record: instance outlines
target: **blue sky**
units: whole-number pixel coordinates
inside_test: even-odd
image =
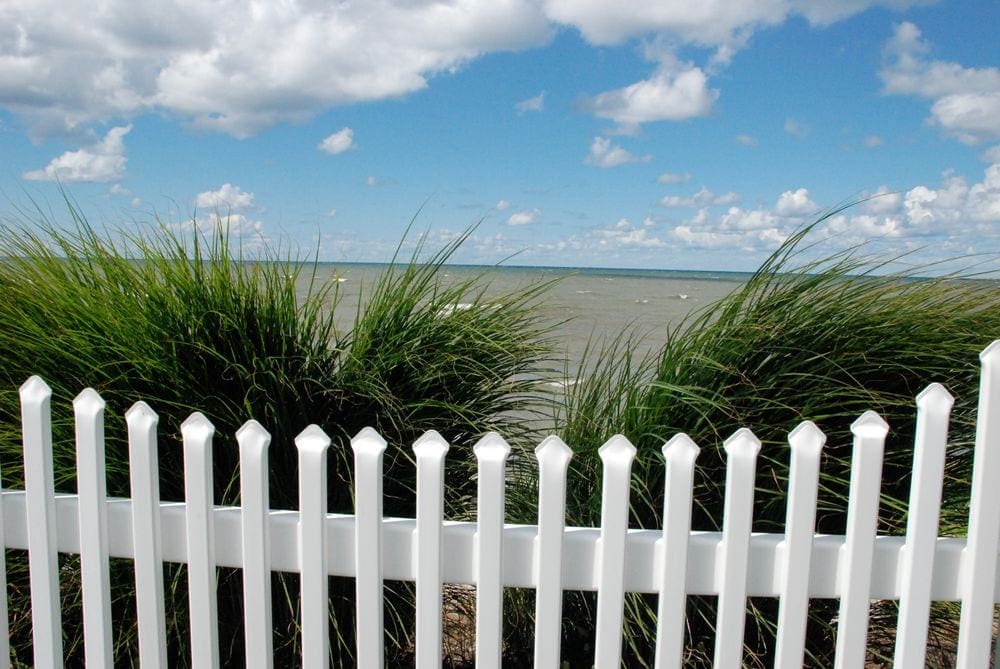
[[[1000,11],[994,2],[762,0],[629,2],[621,0],[474,0],[346,2],[171,2],[0,0],[0,216],[25,220],[19,212],[31,199],[59,211],[63,187],[96,224],[125,227],[148,225],[157,219],[179,227],[225,227],[246,246],[280,244],[335,261],[387,261],[412,217],[435,245],[480,222],[456,260],[489,264],[516,253],[515,264],[750,270],[792,231],[821,212],[851,200],[884,193],[827,221],[816,233],[842,246],[872,240],[881,253],[913,252],[919,262],[1000,250]]]

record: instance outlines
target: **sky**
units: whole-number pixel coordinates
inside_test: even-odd
[[[423,235],[433,248],[476,226],[454,259],[461,262],[560,266],[749,271],[799,227],[845,204],[862,201],[822,221],[813,234],[839,246],[867,243],[881,254],[907,254],[916,263],[1000,252],[1000,11],[994,0],[701,0],[460,0],[270,1],[0,0],[0,219],[32,225],[36,205],[57,221],[66,221],[65,192],[94,224],[124,230],[161,223],[205,233],[222,226],[246,248],[278,248],[331,261],[388,261],[411,224],[407,245]]]

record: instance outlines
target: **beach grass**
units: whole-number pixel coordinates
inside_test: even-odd
[[[1000,331],[1000,291],[994,282],[981,280],[970,258],[968,270],[920,280],[888,270],[895,259],[866,255],[864,247],[827,253],[821,260],[809,260],[821,252],[809,239],[822,220],[790,237],[742,287],[673,328],[659,353],[636,360],[626,334],[591,352],[579,383],[572,385],[558,419],[559,431],[576,452],[570,471],[575,480],[600,480],[599,446],[616,432],[630,436],[640,453],[633,470],[632,527],[661,527],[663,476],[662,445],[677,432],[686,432],[699,445],[692,529],[715,530],[721,528],[725,473],[724,439],[741,427],[750,427],[763,443],[759,458],[754,513],[754,531],[783,532],[788,476],[787,433],[803,420],[812,420],[829,436],[823,455],[816,530],[823,533],[844,533],[850,472],[851,424],[865,410],[876,410],[890,425],[883,470],[879,533],[904,534],[911,475],[916,395],[931,382],[941,382],[954,396],[941,521],[942,534],[964,533],[979,378],[979,354]],[[626,644],[629,665],[651,664],[655,629],[655,598],[633,595],[627,603]],[[688,608],[688,665],[710,666],[714,620],[714,598],[691,597]],[[746,633],[747,657],[763,666],[774,641],[775,600],[753,599]],[[836,609],[827,602],[813,601],[808,648],[815,666],[829,666]],[[569,485],[568,522],[586,526],[599,522],[600,492],[596,486]],[[890,657],[894,605],[878,604],[873,616],[872,656]],[[953,625],[932,626],[932,646],[953,644]],[[592,609],[587,595],[573,596],[573,615],[586,616]],[[954,607],[939,606],[934,614],[945,621],[954,614]],[[568,639],[565,647],[578,648],[585,640]]]
[[[52,386],[56,491],[75,491],[71,399],[84,387],[94,387],[107,402],[107,494],[128,497],[128,468],[123,412],[140,399],[159,413],[160,488],[163,500],[184,499],[179,424],[194,410],[202,411],[216,427],[214,450],[216,504],[238,504],[238,461],[234,433],[247,419],[256,419],[270,431],[270,499],[273,508],[297,508],[297,456],[293,437],[313,422],[330,434],[329,511],[352,511],[350,438],[365,425],[377,428],[389,443],[384,466],[387,515],[412,515],[414,476],[410,446],[424,430],[437,429],[450,443],[446,500],[451,517],[469,517],[474,484],[472,444],[485,432],[498,429],[516,443],[547,398],[536,391],[554,370],[549,326],[536,309],[544,284],[507,293],[490,290],[485,276],[454,282],[441,282],[440,271],[464,236],[431,253],[418,242],[411,257],[399,259],[371,286],[349,329],[337,330],[338,282],[316,280],[315,265],[259,250],[245,251],[221,230],[204,236],[191,226],[98,232],[71,205],[69,225],[34,214],[29,223],[10,223],[0,230],[0,426],[4,487],[23,487],[17,387],[34,373]],[[290,666],[296,662],[298,584],[292,575],[274,575],[275,665]],[[219,570],[220,638],[224,663],[242,663],[242,598],[238,571]],[[8,577],[11,584],[11,643],[18,662],[31,664],[30,615],[24,554],[8,553]],[[113,567],[116,653],[126,665],[137,651],[130,564],[115,560]],[[188,662],[185,575],[182,566],[166,566],[169,655],[181,666]],[[408,585],[387,583],[387,658],[399,660],[411,651],[412,614]],[[353,583],[331,578],[332,660],[350,664],[353,651]],[[77,558],[64,556],[63,598],[67,660],[72,664],[82,653]],[[300,280],[310,286],[304,299],[295,294]]]
[[[384,486],[386,516],[412,516],[415,488],[411,444],[428,428],[448,439],[446,517],[474,519],[475,465],[471,447],[486,431],[497,430],[511,441],[507,521],[534,523],[537,503],[532,448],[552,428],[573,448],[567,504],[567,525],[596,526],[600,523],[600,447],[612,434],[625,433],[638,448],[631,505],[632,527],[660,528],[663,482],[662,443],[684,431],[701,447],[695,483],[693,529],[717,529],[721,523],[725,465],[721,442],[739,427],[750,427],[763,442],[758,467],[754,531],[782,532],[787,481],[787,432],[804,419],[814,420],[827,434],[817,524],[819,532],[843,532],[850,465],[850,423],[866,409],[878,411],[892,426],[885,456],[879,532],[900,535],[905,527],[914,426],[914,396],[930,382],[942,382],[955,397],[942,515],[943,534],[964,532],[978,384],[978,354],[1000,330],[1000,290],[971,270],[920,280],[889,271],[892,259],[868,256],[863,248],[824,254],[809,241],[822,220],[790,237],[738,290],[672,328],[662,349],[643,354],[642,333],[627,329],[588,346],[581,370],[562,396],[540,391],[566,364],[556,355],[558,328],[539,309],[547,283],[496,291],[487,271],[470,279],[446,280],[442,269],[467,237],[460,235],[437,251],[417,242],[363,292],[357,311],[344,320],[336,278],[320,281],[314,264],[266,250],[243,249],[220,229],[203,236],[193,226],[97,231],[70,205],[68,225],[36,212],[0,231],[0,445],[4,487],[22,487],[17,386],[34,373],[52,385],[56,490],[74,492],[75,461],[70,400],[84,387],[94,387],[107,400],[108,493],[129,496],[123,412],[140,399],[160,414],[161,497],[183,499],[179,425],[192,410],[202,411],[215,425],[215,503],[239,503],[235,429],[252,417],[272,432],[270,490],[272,508],[297,507],[297,458],[293,438],[308,424],[317,423],[331,436],[329,512],[352,511],[350,437],[366,426],[374,427],[387,439]],[[296,664],[298,581],[292,574],[273,577],[276,666]],[[387,581],[386,626],[387,662],[411,660],[413,616],[411,586]],[[592,662],[592,594],[565,593],[563,654],[571,666]],[[652,663],[656,599],[632,594],[626,602],[625,653],[630,667]],[[225,664],[242,662],[242,597],[238,571],[219,570],[221,639]],[[18,664],[30,665],[30,616],[24,553],[8,551],[13,646]],[[136,655],[134,600],[130,562],[116,559],[113,565],[116,646],[123,665]],[[341,665],[353,662],[353,581],[331,578],[332,661]],[[505,616],[507,660],[515,664],[531,656],[532,593],[509,589]],[[166,567],[169,656],[187,665],[187,606],[183,566]],[[689,665],[710,664],[714,599],[691,597],[688,606]],[[776,601],[754,598],[746,636],[748,660],[764,666],[773,643]],[[62,556],[67,661],[82,656],[76,557]],[[810,608],[809,651],[816,666],[828,665],[835,608],[819,601]],[[890,655],[894,606],[878,604],[873,613],[873,655]],[[950,644],[954,608],[935,607],[939,645]],[[449,602],[459,609],[473,601],[459,588]]]

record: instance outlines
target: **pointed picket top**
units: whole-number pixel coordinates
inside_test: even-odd
[[[301,452],[318,453],[325,452],[329,447],[331,443],[330,437],[317,425],[311,424],[302,431],[295,439],[296,448]]]
[[[237,431],[235,435],[241,450],[248,450],[256,452],[261,452],[267,449],[271,440],[271,435],[258,421],[251,419],[243,424]]]
[[[700,449],[690,437],[685,433],[679,433],[674,436],[662,446],[661,450],[665,459],[669,462],[692,464],[700,453]]]
[[[105,408],[106,404],[102,397],[92,388],[86,388],[77,395],[73,402],[74,408],[77,415],[84,416],[96,416],[102,412]]]
[[[1000,338],[990,343],[980,354],[980,360],[983,365],[990,364],[994,364],[1000,361]]]
[[[20,386],[19,392],[22,403],[26,404],[31,403],[40,403],[51,398],[52,391],[49,385],[39,376],[33,375]]]
[[[633,444],[623,435],[617,434],[608,439],[598,450],[598,454],[600,458],[605,465],[609,464],[613,462],[620,463],[631,463],[637,454],[637,450]]]
[[[212,438],[215,432],[215,427],[201,412],[194,412],[180,426],[183,438],[201,441],[206,441]]]
[[[423,456],[437,458],[443,458],[449,449],[449,444],[436,430],[429,430],[419,437],[414,443],[412,448],[415,455],[419,457]]]
[[[126,411],[125,416],[128,425],[137,429],[149,429],[155,427],[158,423],[158,416],[146,402],[139,401],[134,404]]]
[[[954,398],[942,384],[934,382],[930,384],[916,396],[916,403],[920,410],[932,411],[936,410],[945,413],[949,413],[954,403]]]
[[[511,449],[508,443],[497,432],[490,432],[480,438],[473,448],[473,452],[479,462],[504,462],[509,456]]]
[[[807,420],[802,422],[788,434],[788,441],[790,446],[793,450],[801,452],[810,456],[815,457],[819,455],[826,442],[826,436],[813,421]]]
[[[854,436],[884,439],[888,433],[889,429],[888,423],[874,411],[868,410],[852,423],[850,429]]]
[[[351,440],[351,446],[355,453],[362,454],[381,455],[387,449],[387,443],[383,437],[374,429],[370,427],[365,427],[354,436]]]
[[[723,446],[728,456],[733,457],[741,457],[754,458],[758,455],[761,448],[761,442],[749,428],[740,428],[724,441]]]
[[[541,466],[546,467],[565,467],[573,456],[573,452],[570,448],[562,439],[555,435],[550,435],[543,440],[534,450],[537,459]]]

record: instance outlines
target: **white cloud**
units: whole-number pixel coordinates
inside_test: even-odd
[[[760,142],[754,137],[749,135],[743,134],[738,134],[735,138],[736,142],[744,146],[751,147],[757,146]]]
[[[939,126],[948,134],[966,143],[973,144],[1000,138],[1000,67],[968,68],[956,63],[927,59],[931,47],[921,36],[919,28],[912,23],[905,22],[896,26],[893,36],[887,42],[884,49],[884,62],[880,73],[886,93],[918,96],[932,101],[930,121]]]
[[[235,242],[246,248],[259,248],[270,242],[265,232],[263,222],[249,216],[259,211],[253,192],[245,192],[238,186],[227,182],[214,191],[204,191],[195,196],[195,207],[204,211],[195,217],[192,223],[202,234],[211,235],[217,231],[222,232]]]
[[[979,223],[1000,224],[1000,162],[986,168],[982,181],[969,186],[965,178],[958,176],[946,175],[939,189],[918,186],[908,191],[903,198],[903,207],[906,219],[910,226],[927,231],[939,231],[943,227],[950,233],[979,231]]]
[[[707,75],[730,61],[758,29],[781,24],[796,14],[819,26],[852,15],[878,4],[904,8],[921,0],[848,0],[832,3],[809,0],[742,0],[693,4],[679,0],[475,0],[313,3],[265,3],[104,0],[98,12],[82,0],[6,0],[0,18],[0,105],[23,118],[36,138],[151,112],[165,112],[196,127],[246,137],[274,124],[303,121],[330,107],[402,96],[424,88],[433,77],[453,72],[486,53],[533,48],[547,43],[561,27],[575,27],[591,44],[611,44],[634,38],[674,49],[690,46],[715,50],[706,64],[662,67],[649,79],[603,94],[595,110],[615,119],[669,120],[705,114],[718,93],[707,86]]]
[[[740,201],[740,197],[737,193],[729,192],[722,195],[717,195],[703,185],[693,196],[665,196],[660,202],[662,206],[671,208],[694,207],[704,208],[703,207],[734,204]]]
[[[613,225],[595,231],[599,246],[619,248],[636,248],[651,249],[662,248],[666,246],[666,242],[650,233],[651,227],[648,220],[640,227],[636,227],[626,218],[621,218]]]
[[[657,182],[664,185],[683,183],[690,181],[691,177],[690,173],[663,173],[657,178]]]
[[[544,110],[544,100],[545,92],[543,91],[535,96],[519,102],[514,106],[519,115],[528,112],[539,112]]]
[[[980,159],[985,162],[996,163],[1000,163],[1000,143],[988,149],[981,154]]]
[[[867,196],[861,206],[864,211],[877,214],[883,214],[897,212],[902,201],[902,193],[891,191],[885,186],[881,186],[874,192]]]
[[[207,209],[234,212],[241,212],[252,208],[254,204],[254,194],[250,192],[245,192],[238,186],[233,185],[227,182],[215,191],[207,191],[199,193],[195,199],[195,206],[200,209]]]
[[[689,63],[679,63],[669,55],[662,58],[660,65],[652,77],[621,88],[601,93],[587,101],[585,106],[598,117],[610,119],[627,128],[654,121],[678,121],[706,115],[718,97],[719,91],[708,87],[708,77],[702,69]]]
[[[539,46],[550,39],[554,27],[535,0],[458,0],[451,2],[303,3],[196,3],[173,0],[155,3],[108,0],[95,12],[92,5],[78,0],[10,0],[4,4],[0,26],[0,104],[24,118],[38,136],[114,118],[127,118],[152,110],[164,110],[200,128],[246,137],[276,123],[304,120],[332,106],[396,97],[422,89],[433,76],[453,70],[486,53]]]
[[[328,136],[319,144],[317,148],[326,153],[333,155],[339,154],[349,150],[355,148],[353,131],[350,127],[345,127],[340,130]]]
[[[611,168],[627,163],[648,162],[652,159],[651,155],[636,156],[618,145],[612,143],[610,139],[598,136],[593,138],[585,162],[589,164],[604,168]]]
[[[865,137],[863,141],[865,146],[869,148],[876,148],[883,145],[884,141],[882,137],[875,135],[870,135]]]
[[[841,247],[859,244],[875,239],[886,245],[887,257],[919,248],[995,249],[1000,242],[1000,162],[986,168],[980,181],[970,184],[966,178],[948,173],[937,186],[917,185],[902,193],[880,187],[858,206],[840,213],[823,222],[816,233],[835,238]],[[814,202],[805,187],[782,192],[772,208],[745,209],[733,206],[721,215],[713,216],[703,207],[692,217],[674,226],[664,238],[694,249],[730,249],[756,252],[772,249],[807,220],[817,217],[822,208]]]
[[[74,151],[68,151],[53,159],[45,168],[24,173],[23,178],[30,180],[39,180],[69,182],[106,182],[120,180],[124,175],[127,159],[125,155],[124,136],[131,131],[132,125],[111,128],[102,140]]]
[[[540,214],[540,210],[536,209],[521,211],[513,213],[507,220],[507,225],[512,226],[521,226],[528,225],[536,221]]]
[[[503,211],[510,208],[512,206],[511,203],[503,199],[501,199],[494,205],[494,209],[498,211]]]
[[[794,191],[789,190],[782,193],[778,199],[775,208],[775,213],[780,216],[787,217],[801,217],[815,215],[819,209],[818,205],[810,199],[808,190],[804,188],[800,188]]]
[[[655,35],[674,43],[690,44],[717,48],[715,60],[723,62],[746,43],[754,31],[764,27],[778,25],[794,15],[802,16],[815,25],[823,25],[852,16],[873,6],[887,5],[897,9],[917,4],[922,0],[840,0],[836,2],[821,0],[740,0],[693,3],[682,0],[660,0],[653,2],[646,0],[544,0],[546,14],[556,21],[577,27],[588,42],[603,45],[615,44],[631,38]]]
[[[799,139],[804,139],[810,134],[811,128],[805,124],[792,118],[787,118],[784,124],[784,128],[785,132]]]

